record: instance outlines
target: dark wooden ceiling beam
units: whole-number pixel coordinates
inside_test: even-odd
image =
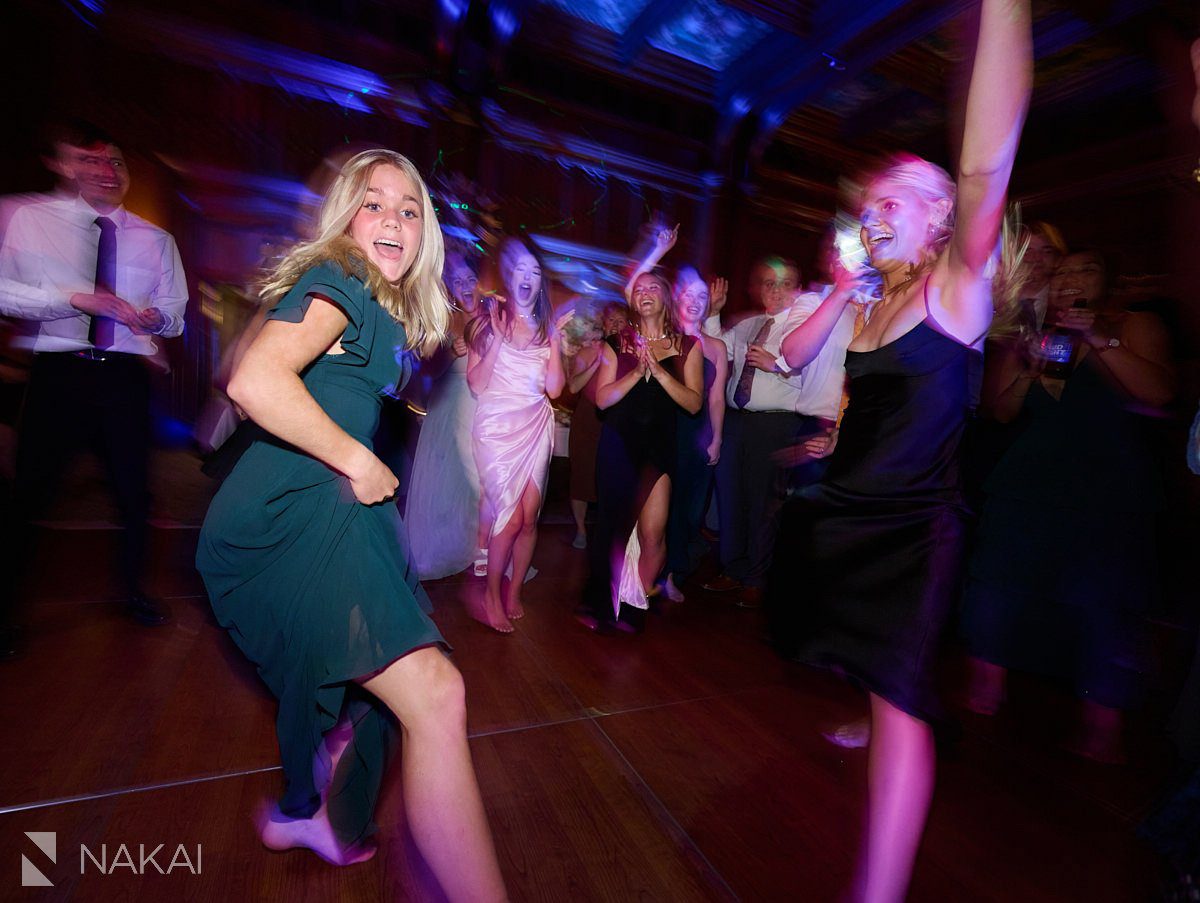
[[[809,0],[748,0],[722,0],[725,6],[742,11],[768,24],[798,37],[806,36],[810,30],[810,22],[813,3]]]
[[[830,65],[830,57],[838,58],[846,45],[864,32],[876,26],[906,4],[907,0],[855,0],[851,4],[840,0],[826,0],[814,11],[811,35],[807,40],[798,40],[788,34],[782,42],[759,42],[731,66],[729,76],[722,86],[722,102],[728,102],[736,95],[742,95],[748,103],[750,111],[762,110],[771,95],[817,68]]]
[[[970,4],[970,0],[950,0],[935,5],[897,24],[877,39],[859,48],[854,55],[840,58],[838,67],[809,64],[795,72],[787,82],[764,93],[757,132],[750,146],[751,160],[758,159],[778,128],[793,110],[815,98],[835,85],[857,77],[907,45],[927,35],[962,12]]]
[[[621,65],[617,59],[617,37],[603,28],[573,17],[558,14],[557,10],[543,7],[544,12],[536,27],[527,29],[522,33],[520,50],[535,53],[544,53],[568,62],[572,66],[637,86],[643,90],[681,101],[710,105],[715,88],[712,71],[680,57],[655,49],[644,52],[630,65]]]
[[[649,4],[639,13],[622,34],[617,46],[617,59],[623,65],[630,65],[641,54],[649,39],[663,26],[679,13],[680,4],[675,0],[652,0]]]
[[[434,17],[434,25],[437,57],[444,66],[450,64],[457,55],[461,34],[470,12],[471,0],[444,0],[435,4]]]
[[[492,0],[487,5],[488,24],[490,36],[490,57],[492,69],[498,76],[503,72],[505,56],[520,30],[532,4],[532,0]]]

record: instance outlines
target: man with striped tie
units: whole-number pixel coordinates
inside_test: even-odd
[[[821,432],[819,402],[812,398],[812,381],[806,393],[804,372],[789,368],[780,351],[782,339],[800,323],[808,311],[793,307],[799,280],[799,269],[792,261],[768,257],[758,262],[752,270],[749,293],[760,309],[728,329],[722,329],[716,313],[705,323],[705,331],[725,340],[730,363],[724,436],[716,477],[719,514],[721,574],[702,586],[712,592],[737,592],[736,603],[745,608],[758,606],[774,539],[775,521],[782,498],[779,454],[807,437]],[[718,299],[714,299],[713,309],[719,311]]]

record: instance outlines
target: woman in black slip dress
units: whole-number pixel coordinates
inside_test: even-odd
[[[942,169],[917,158],[899,158],[866,180],[861,197],[861,238],[872,266],[882,276],[885,296],[847,354],[850,399],[825,478],[789,503],[782,523],[768,603],[797,606],[798,633],[788,643],[795,658],[841,671],[868,690],[871,707],[867,823],[853,899],[876,902],[904,899],[932,795],[934,778],[933,721],[940,713],[931,679],[938,639],[959,589],[965,516],[959,484],[958,451],[972,396],[968,373],[992,314],[988,263],[1001,227],[1005,196],[1032,82],[1030,9],[1027,0],[983,0],[956,186]]]
[[[625,604],[614,604],[630,535],[636,527],[640,553],[638,576],[642,597],[663,568],[666,551],[665,535],[676,450],[676,410],[696,413],[702,404],[703,356],[698,341],[675,330],[669,312],[670,285],[656,273],[643,273],[636,278],[632,291],[634,328],[620,332],[601,346],[602,361],[597,381],[597,407],[604,412],[597,464],[598,518],[589,547],[590,571],[577,617],[589,630],[636,632],[638,619]]]

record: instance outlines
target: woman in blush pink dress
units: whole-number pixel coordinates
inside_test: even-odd
[[[468,384],[478,400],[474,423],[474,448],[481,484],[492,526],[488,546],[488,570],[482,621],[499,632],[513,632],[512,621],[524,615],[520,595],[536,543],[537,522],[543,498],[552,450],[554,422],[550,401],[561,393],[565,382],[560,349],[559,330],[572,313],[552,325],[549,299],[544,287],[541,262],[519,239],[509,238],[501,246],[498,265],[506,296],[492,296],[468,328]],[[511,560],[512,571],[508,592],[502,599],[501,581]]]

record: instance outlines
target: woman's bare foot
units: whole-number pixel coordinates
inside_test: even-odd
[[[514,581],[510,583],[509,590],[504,605],[504,613],[511,620],[517,620],[523,617],[525,613],[520,596],[520,585]]]
[[[293,819],[281,814],[277,806],[264,803],[256,817],[256,823],[262,843],[271,850],[278,851],[300,848],[309,849],[331,864],[343,866],[367,861],[375,855],[378,846],[370,842],[343,848],[339,843],[329,822],[324,804],[310,819]]]
[[[514,632],[514,626],[504,612],[502,605],[498,597],[491,597],[485,592],[481,615],[475,619],[500,633],[510,633]]]
[[[840,725],[822,732],[822,736],[831,743],[837,746],[848,749],[857,749],[864,748],[869,744],[871,733],[871,725],[869,716]]]

